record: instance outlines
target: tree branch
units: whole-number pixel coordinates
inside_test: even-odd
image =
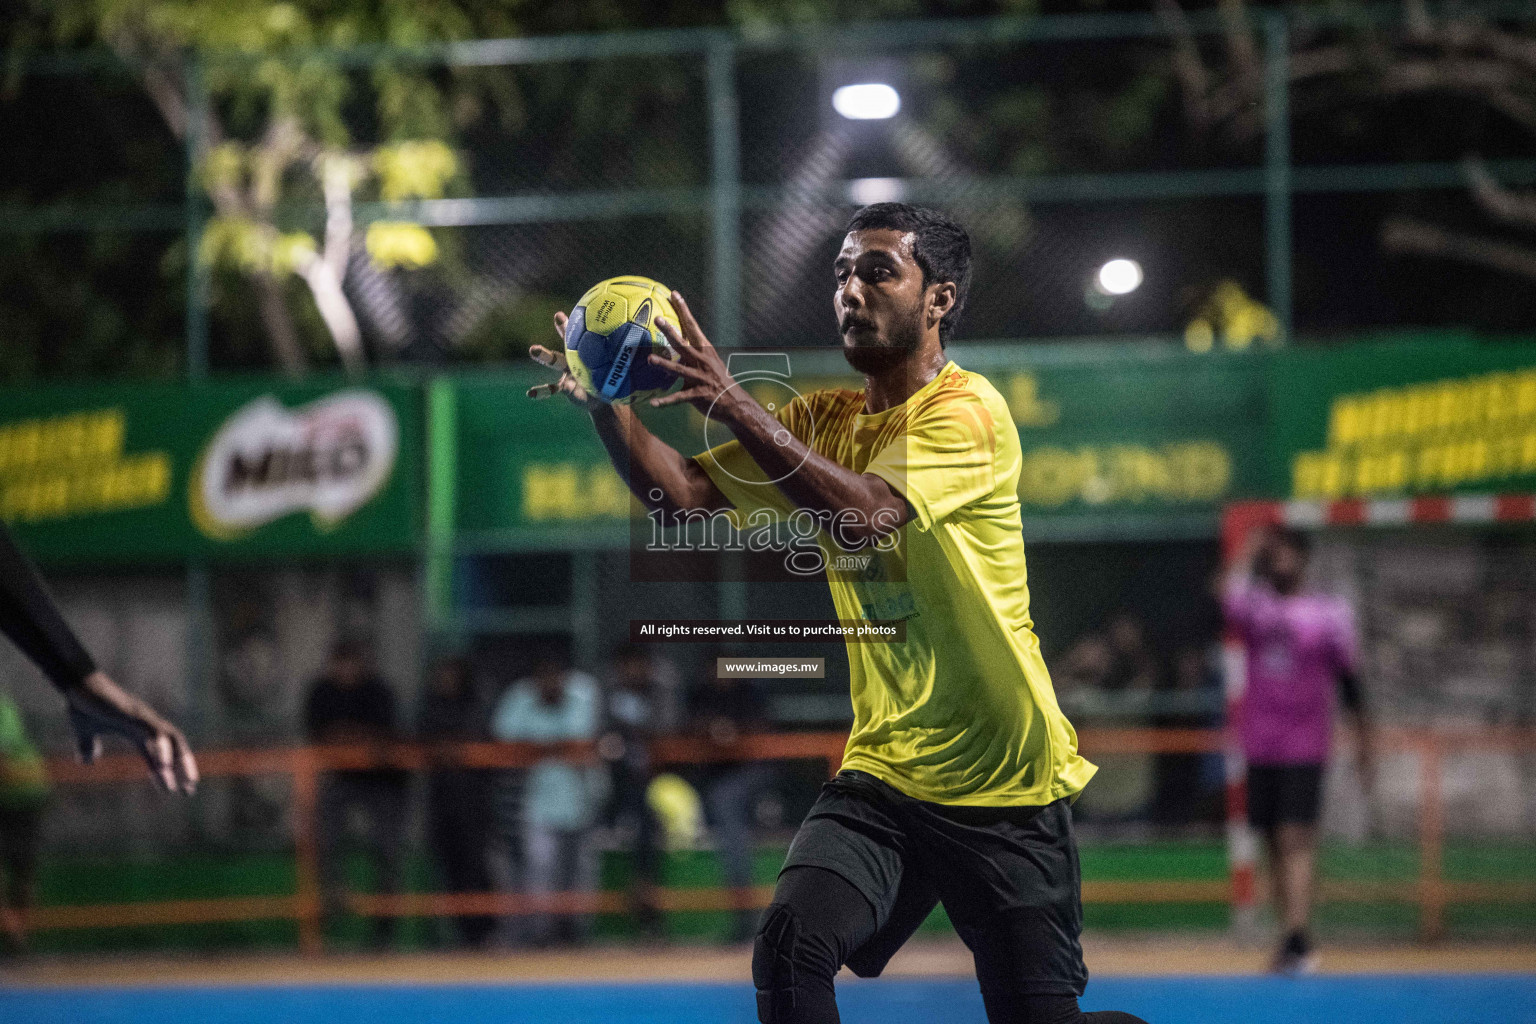
[[[1491,54],[1522,65],[1536,73],[1536,40],[1519,36],[1496,28],[1484,27],[1478,35],[1478,40]]]
[[[1235,77],[1250,84],[1249,88],[1256,92],[1261,90],[1264,77],[1263,62],[1259,55],[1250,30],[1250,20],[1245,9],[1244,0],[1219,0],[1219,12],[1223,27],[1223,36],[1230,62],[1235,70]]]
[[[141,84],[161,114],[168,127],[178,139],[185,140],[188,128],[189,116],[187,101],[180,87],[162,67],[146,62],[141,73]]]
[[[1324,45],[1292,53],[1289,63],[1289,80],[1293,84],[1316,78],[1345,73],[1355,67],[1359,62],[1355,53],[1347,47],[1340,45]]]
[[[1440,55],[1449,58],[1462,58],[1474,53],[1505,60],[1536,71],[1536,41],[1485,23],[1456,19],[1437,27],[1429,24],[1419,27],[1410,26],[1405,39],[1413,46],[1423,50],[1439,51]]]
[[[342,153],[331,152],[318,155],[312,162],[321,181],[327,217],[321,257],[337,280],[344,280],[354,231],[353,196],[357,175],[354,158]]]
[[[270,121],[259,143],[252,147],[253,158],[249,202],[258,217],[268,219],[281,193],[283,175],[313,145],[292,116],[280,116]]]
[[[1454,260],[1524,277],[1536,281],[1536,250],[1512,243],[1461,234],[1429,223],[1406,217],[1394,217],[1384,223],[1382,231],[1382,246],[1387,252],[1419,254]]]
[[[1308,94],[1315,97],[1323,79],[1359,72],[1352,80],[1357,89],[1332,97],[1338,103],[1362,94],[1391,97],[1441,92],[1480,100],[1536,135],[1536,102],[1528,94],[1536,78],[1508,61],[1453,54],[1421,58],[1384,52],[1369,60],[1357,51],[1341,45],[1327,45],[1292,55],[1290,79],[1293,85],[1308,82],[1314,84]],[[1235,78],[1213,90],[1210,103],[1212,124],[1225,124],[1229,134],[1236,140],[1249,139],[1262,129],[1262,110],[1255,105],[1261,97],[1252,93],[1242,79]]]
[[[191,103],[185,92],[186,73],[178,53],[139,42],[128,28],[108,39],[109,46],[127,65],[140,68],[140,83],[173,135],[179,140],[186,141],[191,117]],[[226,184],[210,183],[206,188],[221,216],[247,216],[249,212],[240,191]],[[224,132],[212,110],[202,109],[199,135],[200,151],[194,155],[199,162],[206,156],[207,151],[223,142]]]
[[[312,254],[296,266],[296,271],[309,287],[321,315],[328,329],[345,370],[350,373],[357,373],[366,369],[359,324],[343,289],[342,279],[319,254]]]
[[[140,83],[175,138],[186,141],[191,125],[192,105],[185,91],[186,76],[178,53],[139,41],[131,29],[124,29],[108,41],[111,47],[126,64],[140,68]],[[273,359],[285,374],[296,377],[304,375],[308,363],[284,296],[281,281],[267,272],[253,275],[258,311]],[[228,182],[204,182],[206,190],[219,216],[248,219],[253,215],[252,205],[236,185]],[[199,149],[194,158],[201,164],[209,150],[221,144],[226,136],[213,111],[204,104],[198,135]],[[194,251],[187,258],[200,258]]]
[[[1411,36],[1420,37],[1429,34],[1432,30],[1432,20],[1425,0],[1403,0],[1402,6],[1403,12],[1403,20]]]
[[[1160,19],[1170,28],[1173,45],[1172,68],[1180,84],[1187,116],[1196,131],[1204,131],[1212,124],[1207,100],[1212,88],[1212,76],[1203,61],[1185,12],[1176,0],[1156,0],[1156,10]]]
[[[1480,159],[1470,157],[1465,163],[1465,170],[1471,193],[1480,206],[1493,217],[1510,224],[1536,228],[1536,195],[1520,193],[1503,186],[1494,178]]]
[[[284,373],[292,377],[302,377],[307,367],[307,360],[293,323],[292,316],[283,293],[282,281],[270,274],[260,273],[253,276],[259,310],[275,360]]]
[[[1511,119],[1536,133],[1536,104],[1507,90],[1498,90],[1489,94],[1486,98],[1491,105]]]

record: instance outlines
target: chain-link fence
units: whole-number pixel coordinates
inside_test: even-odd
[[[1426,237],[1388,230],[1413,211],[1467,212],[1465,155],[1484,154],[1504,186],[1531,180],[1535,171],[1494,117],[1456,119],[1459,128],[1402,144],[1413,112],[1380,101],[1391,83],[1361,84],[1351,53],[1415,44],[1413,27],[1292,20],[1270,13],[1255,23],[1134,16],[916,23],[746,35],[700,30],[454,44],[411,51],[325,50],[270,57],[209,53],[157,71],[193,112],[183,129],[153,96],[148,68],[95,57],[27,59],[0,107],[6,211],[0,237],[6,318],[21,329],[9,372],[231,368],[334,359],[335,324],[304,274],[214,245],[209,236],[238,209],[280,234],[303,230],[331,261],[319,158],[287,155],[272,195],[259,195],[255,166],[274,153],[283,130],[241,74],[321,81],[338,95],[334,125],[306,125],[299,142],[356,156],[362,169],[346,205],[352,231],[337,265],[367,356],[379,362],[504,359],[546,334],[549,316],[605,275],[642,272],[686,292],[719,343],[812,346],[832,339],[828,266],[849,213],[865,202],[902,198],[951,210],[976,236],[978,262],[963,335],[991,339],[1180,334],[1224,282],[1273,311],[1277,337],[1443,322],[1504,327],[1528,313],[1519,301],[1464,302],[1466,286],[1504,295],[1485,267],[1425,256]],[[425,122],[452,155],[436,189],[390,190],[379,155]],[[840,85],[873,81],[893,86],[901,107],[890,119],[853,120],[835,113],[830,96]],[[371,228],[405,221],[431,230],[426,255],[382,259]],[[1136,258],[1148,272],[1138,292],[1116,298],[1090,287],[1097,268],[1113,257]],[[231,151],[245,154],[244,206],[219,193],[218,169]],[[1468,15],[1462,29],[1506,24]],[[438,113],[410,118],[413,103]],[[1335,71],[1344,85],[1316,86]],[[1329,52],[1340,68],[1315,66]]]
[[[917,23],[762,36],[709,31],[473,43],[410,52],[336,51],[292,55],[293,67],[341,67],[346,145],[365,179],[349,193],[340,285],[371,362],[514,360],[528,342],[548,340],[551,316],[602,277],[642,272],[683,291],[717,343],[802,349],[834,343],[829,269],[849,215],[863,203],[902,198],[952,211],[977,240],[977,267],[962,334],[971,339],[1177,335],[1222,281],[1271,308],[1280,332],[1351,333],[1395,325],[1464,323],[1471,293],[1487,326],[1515,326],[1529,310],[1480,271],[1384,257],[1383,225],[1407,213],[1470,206],[1462,155],[1478,145],[1504,184],[1536,181],[1536,170],[1493,121],[1392,150],[1414,164],[1382,163],[1348,122],[1295,102],[1291,61],[1317,42],[1317,28],[1273,17],[1235,30],[1213,19],[1186,24],[1139,17]],[[232,214],[211,191],[221,144],[236,143],[248,162],[269,143],[272,121],[219,84],[253,58],[207,53],[178,68],[183,95],[224,133],[177,132],[145,90],[140,67],[89,58],[29,62],[0,101],[0,317],[9,327],[0,373],[199,373],[273,365],[285,325],[304,360],[332,362],[336,345],[309,283],[290,268],[212,254],[209,240]],[[110,665],[116,676],[186,722],[198,745],[258,747],[297,740],[301,697],[331,642],[366,621],[386,680],[409,706],[426,663],[415,578],[404,564],[147,572],[66,584],[66,603],[94,649],[133,651],[139,662]],[[503,686],[524,672],[537,643],[553,643],[586,668],[606,659],[626,610],[642,605],[623,551],[485,556],[455,580],[458,617]],[[153,850],[282,850],[288,828],[289,781],[252,772],[211,781],[198,811],[156,808],[108,789],[69,789],[70,825],[54,839],[115,856]],[[1219,764],[1213,743],[1180,750],[1105,746],[1123,789],[1101,784],[1080,808],[1092,826],[1193,825],[1208,874],[1197,880],[1220,916],[1222,853],[1209,828],[1219,811]],[[453,155],[438,195],[388,196],[373,161],[402,140],[381,121],[401,69],[447,103],[436,131]],[[1031,561],[1051,661],[1103,625],[1099,595],[1124,596],[1135,580],[1084,581],[1098,550]],[[1093,727],[1135,723],[1210,732],[1212,677],[1199,645],[1215,628],[1197,622],[1169,633],[1185,702],[1070,709]],[[697,582],[649,585],[643,599],[677,616],[789,617],[829,613],[821,584],[743,591]],[[263,224],[325,244],[325,192],[313,158],[289,162]],[[777,686],[772,719],[831,729],[847,718],[841,644],[822,649],[831,683]],[[1513,620],[1525,589],[1506,573],[1481,628],[1509,635],[1464,655],[1520,659],[1508,697],[1529,711],[1528,625]],[[1226,75],[1235,104],[1212,129],[1190,111],[1189,61],[1221,67],[1235,34],[1249,40],[1257,78]],[[902,98],[896,117],[853,121],[832,110],[833,89],[870,80],[889,83]],[[1424,616],[1450,617],[1442,601],[1388,588],[1406,652],[1435,643]],[[405,222],[430,232],[430,259],[381,261],[369,229]],[[1138,259],[1148,276],[1135,295],[1115,298],[1091,287],[1094,271],[1116,256]],[[1527,764],[1499,755],[1505,794],[1528,803]],[[1181,550],[1179,593],[1193,592],[1209,566]],[[1169,573],[1158,569],[1145,604],[1165,623]],[[61,719],[51,733],[40,738],[50,751],[68,744]],[[1381,113],[1368,105],[1340,103],[1358,121]],[[254,197],[253,164],[245,163],[238,184]],[[707,651],[680,671],[707,676]],[[1371,585],[1392,583],[1384,556]]]

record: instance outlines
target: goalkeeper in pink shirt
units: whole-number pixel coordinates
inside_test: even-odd
[[[1358,644],[1353,612],[1343,599],[1302,589],[1310,548],[1307,536],[1286,528],[1272,527],[1255,533],[1224,584],[1223,605],[1227,623],[1245,644],[1246,684],[1240,712],[1240,736],[1248,768],[1247,800],[1250,825],[1266,839],[1277,915],[1284,933],[1273,963],[1274,971],[1290,974],[1307,972],[1316,965],[1308,928],[1315,878],[1316,839],[1323,773],[1330,754],[1332,721],[1339,703],[1356,730],[1360,772],[1368,798],[1373,788],[1370,728],[1357,671]]]

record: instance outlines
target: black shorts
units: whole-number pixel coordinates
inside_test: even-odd
[[[1079,938],[1082,926],[1080,867],[1067,799],[1044,806],[987,807],[943,805],[913,799],[865,772],[845,771],[826,783],[791,845],[783,869],[806,866],[832,870],[864,894],[876,914],[876,933],[848,958],[847,965],[857,976],[875,977],[941,901],[959,935],[978,958],[1006,960],[1015,990],[1030,995],[1081,995],[1088,979]]]
[[[1247,806],[1249,823],[1253,828],[1268,831],[1280,824],[1315,824],[1319,818],[1323,765],[1314,763],[1270,765],[1249,765],[1247,780]]]

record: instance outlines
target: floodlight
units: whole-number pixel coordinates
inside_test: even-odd
[[[889,177],[870,177],[852,180],[848,185],[848,194],[850,199],[861,206],[884,202],[899,201],[905,193],[905,185],[902,179]]]
[[[832,103],[836,112],[845,118],[856,120],[890,119],[900,110],[900,96],[894,88],[884,83],[863,83],[843,86],[835,90],[832,97]]]
[[[1144,276],[1141,266],[1134,260],[1123,258],[1109,260],[1100,268],[1095,279],[1095,288],[1103,294],[1115,296],[1130,294],[1142,284]]]

